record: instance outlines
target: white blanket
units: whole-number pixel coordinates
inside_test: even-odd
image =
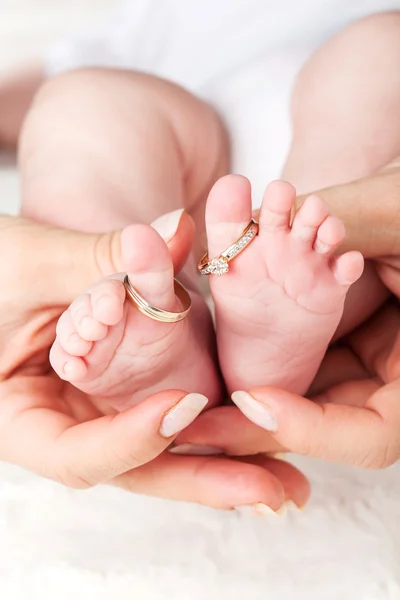
[[[400,600],[400,464],[383,472],[367,472],[298,458],[294,461],[310,477],[313,487],[312,499],[305,512],[264,519],[146,498],[104,487],[76,493],[7,465],[0,465],[0,600],[205,600],[339,600]],[[246,56],[246,67],[224,72],[222,84],[216,78],[206,79],[201,64],[193,80],[186,56],[178,51],[196,6],[206,9],[210,2],[187,1],[180,27],[164,37],[163,58],[151,57],[153,69],[181,81],[217,103],[233,131],[236,170],[247,174],[255,183],[256,201],[267,180],[278,175],[288,143],[287,99],[295,71],[322,36],[362,12],[399,6],[399,2],[326,0],[280,0],[269,30],[270,40],[257,55]],[[71,28],[79,17],[90,21],[90,9],[104,8],[108,0],[58,0],[56,5],[50,0],[0,0],[0,34],[1,62],[41,48],[52,38],[51,31],[59,34]],[[17,205],[17,178],[10,166],[0,173],[0,209],[14,212]],[[50,65],[55,71],[72,64],[90,62],[87,50],[76,54],[68,43],[51,54]],[[142,45],[153,35],[160,35],[159,22],[143,12],[148,34],[142,37]],[[103,62],[109,62],[107,46],[100,35]],[[215,16],[228,4],[214,0]],[[175,3],[152,2],[154,8]],[[149,69],[150,58],[138,65]],[[276,2],[264,1],[272,12]],[[227,24],[220,21],[221,32],[226,32]],[[319,30],[312,18],[318,13]],[[247,3],[260,9],[260,2]],[[137,11],[144,3],[136,0]],[[261,36],[255,29],[251,37]]]

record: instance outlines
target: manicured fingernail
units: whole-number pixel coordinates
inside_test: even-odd
[[[224,451],[216,447],[210,446],[187,443],[172,447],[169,450],[170,453],[182,455],[205,455],[219,455],[224,453]]]
[[[270,432],[276,432],[278,429],[278,424],[277,419],[272,410],[254,398],[246,392],[242,391],[236,391],[231,396],[233,401],[247,418],[259,426]]]
[[[178,433],[188,426],[201,412],[208,403],[208,399],[204,396],[200,394],[193,393],[187,395],[170,410],[163,418],[159,431],[160,435],[166,438],[168,438]]]
[[[274,511],[270,507],[263,503],[256,503],[248,505],[244,505],[234,506],[235,510],[245,515],[260,516],[272,516],[276,517],[278,513]]]
[[[166,242],[170,241],[176,233],[182,216],[184,212],[184,209],[179,209],[161,216],[151,223],[151,225],[160,235]]]

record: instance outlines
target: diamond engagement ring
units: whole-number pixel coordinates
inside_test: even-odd
[[[221,276],[227,273],[229,269],[229,262],[245,249],[253,240],[257,236],[259,229],[258,223],[252,219],[241,235],[232,245],[219,255],[211,260],[208,257],[208,253],[205,254],[198,264],[198,270],[203,275],[209,275],[209,274]]]
[[[191,308],[191,298],[189,293],[183,285],[174,278],[174,287],[176,296],[181,302],[183,310],[180,312],[172,312],[161,309],[147,302],[137,291],[132,285],[127,274],[124,279],[124,285],[127,293],[130,299],[139,311],[148,317],[154,320],[167,323],[176,323],[186,318]]]

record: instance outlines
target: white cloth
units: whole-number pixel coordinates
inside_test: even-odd
[[[78,37],[60,44],[49,53],[47,63],[49,72],[54,73],[75,67],[97,65],[119,67],[149,72],[178,83],[214,104],[226,121],[232,139],[233,155],[233,170],[249,177],[253,185],[255,205],[259,204],[265,185],[268,181],[279,176],[290,139],[290,129],[288,119],[288,103],[293,80],[302,63],[321,42],[353,20],[378,11],[400,8],[400,0],[229,0],[132,0],[125,3],[99,35]]]

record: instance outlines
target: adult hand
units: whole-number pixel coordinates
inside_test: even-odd
[[[400,458],[400,413],[398,400],[400,384],[400,312],[398,304],[391,301],[375,317],[347,338],[347,344],[329,351],[310,393],[311,401],[273,388],[266,387],[250,390],[250,394],[236,394],[235,400],[242,412],[231,406],[221,407],[204,414],[177,438],[175,451],[182,453],[204,452],[204,446],[211,446],[231,455],[252,454],[267,452],[290,451],[366,467],[376,468],[388,466]],[[396,160],[374,176],[318,192],[330,205],[334,213],[344,219],[349,236],[345,249],[362,249],[365,256],[375,259],[375,267],[385,285],[395,296],[400,297],[400,239],[398,221],[398,185],[400,181],[400,161]]]
[[[240,411],[233,407],[222,407],[203,415],[177,438],[176,444],[185,444],[183,451],[188,452],[187,444],[216,446],[228,454],[233,454],[287,451],[367,468],[385,468],[400,459],[400,309],[398,303],[390,302],[368,323],[348,337],[346,346],[334,349],[327,355],[314,386],[315,395],[309,399],[271,387],[262,387],[234,394],[233,399]]]
[[[0,459],[14,463],[73,487],[84,487],[106,482],[136,492],[195,502],[226,509],[236,506],[262,504],[277,510],[288,497],[298,505],[306,504],[309,493],[308,482],[295,468],[283,462],[264,457],[246,458],[240,462],[226,458],[205,456],[195,457],[176,456],[163,452],[175,438],[176,434],[195,418],[204,406],[204,400],[179,390],[172,390],[154,395],[142,403],[119,414],[115,414],[95,398],[86,395],[56,377],[49,367],[48,350],[54,338],[55,324],[60,314],[75,296],[97,279],[114,272],[124,270],[120,254],[121,243],[129,244],[129,236],[121,241],[119,234],[103,235],[83,234],[45,226],[10,217],[1,217],[0,222],[0,252],[9,258],[0,265],[0,276],[4,286],[0,299]],[[168,243],[177,269],[182,264],[190,247],[193,226],[188,216],[183,214],[177,232]]]

